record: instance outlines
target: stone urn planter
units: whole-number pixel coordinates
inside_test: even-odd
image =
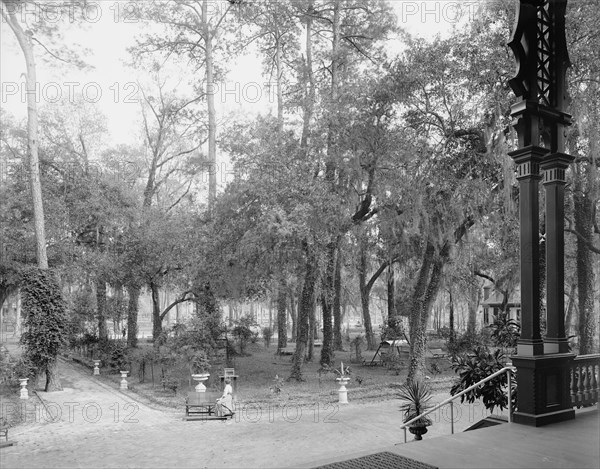
[[[346,385],[349,383],[350,378],[349,374],[349,367],[344,368],[343,362],[341,362],[340,370],[335,370],[340,376],[335,380],[339,382],[340,386],[338,390],[338,402],[341,404],[348,404],[347,393]]]
[[[129,371],[120,371],[121,377],[122,378],[120,382],[120,389],[128,389],[127,374],[128,376]]]
[[[203,382],[207,380],[210,375],[209,373],[201,373],[197,374],[193,374],[191,375],[193,380],[198,382],[198,383],[195,388],[196,393],[197,392],[205,392],[206,388]]]
[[[346,386],[348,383],[350,379],[349,377],[340,377],[335,379],[340,383],[340,387],[338,390],[338,402],[342,404],[346,404],[348,403]]]
[[[418,441],[423,439],[422,438],[422,434],[423,435],[428,432],[427,426],[431,425],[428,423],[424,424],[414,424],[408,427],[409,431],[416,437],[414,439]]]
[[[416,437],[413,439],[417,441],[422,440],[422,436],[428,431],[427,427],[434,423],[427,415],[417,418],[432,407],[429,403],[431,396],[431,392],[428,384],[422,381],[413,381],[413,383],[401,385],[398,397],[406,402],[402,405],[400,409],[404,414],[403,422],[408,423],[413,419],[418,419],[408,425],[408,430]]]
[[[21,378],[19,380],[21,388],[20,389],[20,399],[28,399],[28,392],[27,388],[28,378]]]

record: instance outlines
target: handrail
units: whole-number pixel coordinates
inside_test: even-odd
[[[453,411],[452,404],[453,401],[483,384],[505,373],[508,373],[508,423],[512,421],[512,385],[511,373],[516,371],[516,368],[512,366],[507,366],[474,384],[457,394],[450,397],[428,410],[408,421],[403,423],[400,428],[404,430],[404,439],[406,443],[406,429],[409,425],[449,403],[451,404],[451,432],[454,433]]]

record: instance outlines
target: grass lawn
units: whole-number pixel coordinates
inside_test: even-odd
[[[308,406],[317,404],[322,405],[337,402],[339,385],[335,379],[337,375],[333,373],[319,373],[320,348],[315,348],[314,361],[305,363],[303,370],[304,382],[287,381],[291,368],[291,355],[276,355],[276,345],[267,348],[261,343],[249,343],[246,350],[247,356],[235,356],[232,364],[238,377],[234,384],[234,393],[236,401],[243,405],[278,406],[289,404]],[[406,380],[408,360],[400,361],[398,370],[389,370],[382,365],[373,366],[351,363],[350,347],[347,343],[345,352],[335,352],[335,367],[339,369],[340,361],[351,368],[350,381],[347,386],[349,402],[358,403],[391,399],[395,399],[397,387]],[[163,388],[160,382],[160,371],[158,366],[154,365],[154,384],[151,378],[151,371],[147,370],[145,382],[140,384],[135,368],[128,379],[129,389],[155,403],[166,407],[179,408],[183,406],[187,391],[193,391],[196,383],[187,376],[182,375],[177,392]],[[438,367],[439,373],[430,372],[430,384],[434,393],[448,393],[455,376],[446,358],[426,359],[427,370],[431,370],[432,363]],[[205,383],[209,391],[219,391],[223,388],[219,375],[223,365],[213,364],[209,380]],[[116,384],[120,381],[120,376],[116,374],[108,375],[103,369],[102,376]],[[276,384],[275,376],[283,379],[280,393],[274,393],[271,388]],[[370,363],[376,351],[364,351],[363,356],[366,364]],[[149,343],[142,345],[152,347]]]

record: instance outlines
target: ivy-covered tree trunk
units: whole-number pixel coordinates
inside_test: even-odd
[[[342,256],[342,249],[338,246],[335,269],[334,284],[333,316],[333,348],[337,351],[343,351],[342,333],[341,329],[342,323],[341,298],[341,278]]]
[[[478,282],[473,285],[469,285],[468,312],[468,316],[467,329],[471,332],[475,332],[477,325],[477,310],[480,302],[481,290]]]
[[[153,333],[153,337],[155,346],[159,345],[158,340],[162,332],[162,324],[160,304],[159,293],[159,288],[157,284],[151,281],[149,285],[150,286],[152,302],[152,313]]]
[[[451,287],[448,291],[449,295],[449,323],[450,335],[449,342],[454,345],[455,337],[455,317],[454,304]]]
[[[30,268],[24,271],[21,289],[23,312],[25,319],[25,331],[21,337],[21,343],[24,347],[24,354],[38,370],[44,371],[46,375],[46,381],[45,392],[62,390],[58,372],[57,359],[61,347],[65,345],[67,340],[67,324],[66,305],[62,297],[62,292],[54,273],[46,269]]]
[[[436,257],[434,247],[428,242],[418,282],[422,280],[420,275],[425,274],[426,276],[423,283],[424,287],[417,292],[417,289],[413,298],[413,307],[418,306],[417,314],[411,314],[411,332],[410,357],[409,370],[407,378],[407,383],[411,383],[424,377],[424,359],[425,355],[427,338],[426,334],[430,313],[437,294],[439,290],[440,283],[444,266],[448,259],[450,251],[450,247],[447,242]],[[415,297],[419,293],[419,298]]]
[[[101,343],[104,343],[108,341],[108,333],[106,325],[106,320],[107,288],[105,280],[102,276],[98,276],[96,280],[96,295],[97,309],[98,331],[98,336]]]
[[[277,315],[278,337],[278,351],[279,351],[287,346],[287,309],[286,311],[287,298],[286,294],[287,288],[286,283],[283,276],[279,283],[278,289],[277,304]]]
[[[127,285],[128,297],[127,330],[127,345],[129,348],[133,348],[137,347],[138,323],[139,297],[141,288],[136,285]]]
[[[334,288],[335,278],[335,268],[336,264],[335,260],[337,248],[337,243],[333,242],[328,245],[327,250],[327,263],[325,273],[323,277],[323,289],[321,298],[323,325],[323,342],[320,361],[321,366],[332,366],[334,357],[333,348],[333,327],[332,323],[333,315],[333,301],[335,294]]]
[[[425,251],[423,259],[413,294],[411,305],[409,320],[410,354],[410,358],[407,382],[410,383],[416,379],[423,368],[423,360],[425,341],[425,332],[420,326],[422,313],[434,259],[435,249],[433,245],[428,242]]]
[[[307,347],[306,354],[306,360],[310,362],[314,359],[314,342],[317,334],[316,333],[316,292],[313,296],[313,303],[310,310],[309,315],[309,331]]]
[[[359,256],[359,267],[358,271],[359,283],[359,287],[361,299],[361,304],[366,337],[368,350],[375,350],[376,346],[372,325],[369,306],[370,288],[366,279],[367,273],[367,256],[365,247],[361,245]]]
[[[594,276],[592,260],[592,255],[586,243],[591,243],[593,239],[593,213],[592,202],[585,191],[581,180],[582,176],[577,174],[574,195],[574,213],[575,229],[578,233],[576,249],[576,265],[577,277],[579,324],[579,354],[588,354],[593,352],[595,329],[593,297],[594,293]]]
[[[394,268],[392,263],[388,266],[387,279],[387,301],[388,323],[388,327],[396,328],[398,320],[396,311],[395,290],[395,279]]]
[[[306,250],[307,256],[303,287],[299,305],[297,319],[298,335],[296,345],[296,349],[292,359],[292,367],[289,379],[294,379],[298,381],[303,381],[302,368],[304,363],[309,334],[309,322],[311,311],[314,311],[315,295],[315,289],[318,276],[318,268],[315,256],[307,246]]]
[[[291,339],[294,344],[297,340],[297,313],[296,309],[297,309],[295,298],[296,298],[293,292],[289,295],[290,301],[290,317],[292,325],[291,330]]]

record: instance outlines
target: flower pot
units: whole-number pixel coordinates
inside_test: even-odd
[[[422,438],[422,434],[423,435],[428,432],[427,425],[421,424],[416,425],[412,424],[414,425],[409,426],[409,431],[416,436],[415,437],[414,439],[418,441],[423,439]]]
[[[340,387],[338,391],[338,399],[339,403],[343,404],[347,404],[348,403],[347,394],[347,390],[345,386],[347,385],[350,379],[349,377],[341,377],[335,379],[340,383]]]
[[[20,378],[19,380],[21,388],[20,389],[20,399],[28,399],[28,389],[27,391],[28,378]]]
[[[205,392],[206,388],[203,382],[207,380],[210,375],[209,373],[201,373],[199,374],[193,374],[191,375],[193,380],[198,381],[198,385],[195,387],[195,391],[198,392]]]
[[[129,372],[127,371],[120,371],[121,376],[120,389],[128,389],[128,384],[127,379],[126,379]]]

